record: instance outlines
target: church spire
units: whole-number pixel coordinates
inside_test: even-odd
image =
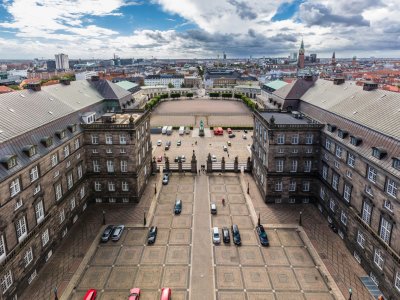
[[[305,54],[303,53],[305,52],[303,39],[302,38],[300,49],[299,48],[299,53]]]

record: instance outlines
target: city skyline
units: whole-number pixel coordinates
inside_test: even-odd
[[[398,57],[400,23],[396,18],[395,0],[385,1],[310,1],[305,0],[283,1],[241,1],[237,0],[217,1],[178,1],[166,0],[136,1],[112,0],[105,2],[92,0],[80,1],[72,6],[70,1],[33,1],[9,0],[0,5],[0,57],[4,59],[30,59],[36,57],[53,58],[55,53],[65,53],[74,58],[110,58],[115,53],[121,57],[168,58],[214,58],[226,51],[228,58],[237,57],[287,56],[291,52],[297,52],[303,36],[307,55],[317,52],[320,57],[329,57],[334,50],[337,57]]]

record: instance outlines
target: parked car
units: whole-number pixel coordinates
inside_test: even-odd
[[[182,202],[179,198],[178,200],[176,200],[174,207],[174,213],[176,214],[180,214],[182,209]]]
[[[229,231],[227,227],[223,227],[222,230],[223,242],[226,243],[230,243],[230,235]]]
[[[186,161],[186,159],[184,155],[179,156],[181,157],[181,161],[184,162]]]
[[[217,207],[215,203],[211,203],[210,207],[211,213],[212,214],[217,214]]]
[[[248,130],[244,130],[244,133],[248,133]]]
[[[227,136],[230,138],[234,138],[236,136],[234,135],[236,134],[232,133]]]
[[[139,300],[140,296],[140,289],[138,288],[132,288],[134,289],[130,289],[130,292],[128,300]]]
[[[86,300],[95,300],[97,295],[97,293],[96,289],[89,289],[86,293],[83,299]]]
[[[161,146],[162,145],[162,141],[160,140],[157,141],[157,146]]]
[[[168,174],[164,174],[163,177],[162,183],[163,185],[167,185],[169,182],[169,175]]]
[[[172,296],[172,292],[170,288],[162,288],[160,300],[170,300]]]
[[[231,141],[227,141],[227,145],[230,146],[231,146]]]
[[[214,244],[219,244],[220,242],[220,236],[219,232],[218,227],[213,227],[212,233],[213,241]]]
[[[211,158],[212,163],[213,162],[217,162],[217,159],[215,155],[212,155]]]
[[[101,238],[101,242],[107,242],[110,238],[112,234],[114,227],[114,225],[108,225],[105,229],[103,233]]]
[[[157,234],[157,226],[153,226],[149,229],[148,236],[148,244],[154,244],[156,240]]]
[[[178,140],[177,142],[177,146],[181,146],[181,140]]]
[[[160,156],[157,158],[157,162],[162,162],[162,156]]]
[[[179,162],[179,157],[181,160],[181,162],[185,162],[186,160],[185,156],[183,155],[179,156],[176,156],[174,160],[175,162]]]
[[[227,146],[224,145],[223,147],[223,151],[226,151],[227,152],[228,150]]]
[[[269,246],[269,241],[266,233],[265,230],[262,225],[260,225],[256,227],[256,231],[259,237],[259,238],[261,245],[265,246]]]
[[[116,226],[115,227],[113,231],[112,236],[112,238],[111,236],[112,241],[118,241],[121,237],[124,230],[125,225],[118,225]]]
[[[232,225],[231,229],[232,231],[233,241],[235,245],[241,245],[241,239],[239,230],[237,225],[235,224],[233,225]]]
[[[165,150],[169,150],[170,148],[170,147],[167,143],[165,146]]]
[[[243,139],[247,139],[247,136],[245,134],[241,137],[243,137]]]

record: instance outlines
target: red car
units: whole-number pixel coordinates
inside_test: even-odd
[[[157,158],[157,162],[162,162],[162,156],[160,156]]]
[[[96,289],[89,289],[86,293],[83,299],[86,300],[95,300],[97,295],[97,293]]]
[[[169,300],[171,299],[171,295],[172,293],[170,288],[162,288],[162,290],[160,300]]]
[[[130,294],[128,300],[139,300],[140,296],[140,289],[138,288],[134,288],[130,290]]]

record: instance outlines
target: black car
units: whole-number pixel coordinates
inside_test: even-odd
[[[248,133],[248,130],[244,130],[244,133]]]
[[[230,138],[234,138],[236,136],[234,135],[236,134],[232,133],[227,136]]]
[[[223,227],[222,230],[223,242],[226,243],[230,243],[230,235],[229,231],[227,227]]]
[[[165,145],[165,150],[169,150],[170,146],[169,145]]]
[[[110,238],[112,234],[114,227],[114,225],[108,225],[105,229],[101,237],[101,242],[107,242]]]
[[[232,231],[233,241],[235,245],[241,245],[241,239],[239,230],[237,225],[235,224],[233,225],[232,225],[231,229]]]
[[[176,200],[174,208],[174,213],[176,214],[180,214],[182,209],[182,201],[180,200]]]
[[[154,244],[157,236],[157,226],[153,226],[149,229],[148,238],[148,244]]]
[[[256,227],[256,231],[259,237],[259,238],[261,245],[265,246],[269,246],[269,241],[266,233],[265,230],[262,225],[260,225]]]

